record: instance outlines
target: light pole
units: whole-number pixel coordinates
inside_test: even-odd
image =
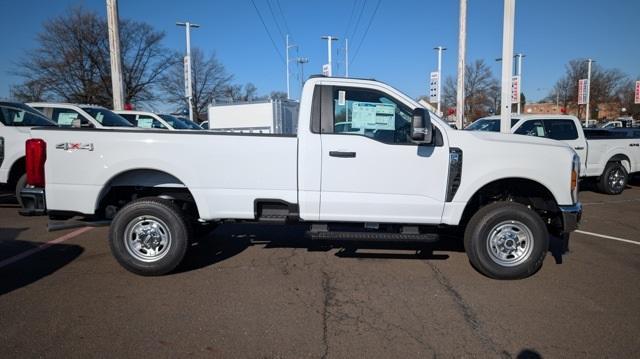
[[[447,49],[446,48],[442,46],[438,46],[433,49],[438,51],[438,57],[437,70],[438,74],[437,95],[437,111],[439,116],[443,115],[442,114],[441,109],[441,93],[442,73],[441,69],[442,57],[442,52]]]
[[[185,97],[187,98],[189,115],[189,120],[193,121],[193,97],[192,82],[191,59],[190,30],[192,27],[197,29],[200,25],[187,22],[177,22],[176,25],[180,26],[184,26],[186,30],[186,55],[184,60],[185,74]]]
[[[121,61],[119,36],[117,0],[106,0],[108,24],[108,31],[110,51],[111,77],[112,83],[113,105],[113,110],[122,110],[124,103],[122,75]]]
[[[466,24],[467,0],[460,0],[459,28],[458,51],[457,78],[457,88],[456,111],[456,122],[457,128],[461,129],[463,128],[464,108],[465,92],[464,85],[466,46]]]
[[[512,61],[502,61],[501,86],[501,100],[500,123],[500,133],[511,133],[511,114],[512,70]],[[514,30],[515,0],[504,0],[503,29],[502,59],[513,59]]]
[[[345,38],[345,77],[349,77],[349,52],[348,42],[348,38]]]
[[[588,127],[588,125],[590,117],[590,96],[591,78],[591,74],[592,62],[596,62],[590,58],[586,60],[588,64],[587,85],[586,106],[585,127]]]
[[[327,76],[331,77],[332,75],[332,41],[336,41],[339,39],[337,38],[329,35],[327,36],[322,36],[321,39],[327,40],[328,64],[327,62],[328,68]]]
[[[286,78],[287,86],[286,84],[287,90],[287,99],[290,99],[290,69],[289,65],[290,61],[289,54],[289,49],[291,48],[295,48],[298,46],[296,45],[290,45],[289,42],[289,36],[287,33],[286,37],[286,41],[285,45],[286,51]]]
[[[296,61],[300,68],[300,88],[302,89],[304,82],[304,64],[309,62],[309,59],[305,57],[298,57],[297,56]]]

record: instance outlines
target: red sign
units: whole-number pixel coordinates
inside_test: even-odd
[[[578,85],[578,103],[579,105],[583,105],[587,103],[587,98],[589,89],[588,88],[588,80],[586,79],[580,79]]]
[[[640,104],[640,81],[636,81],[635,88],[635,99],[634,103],[636,104]]]

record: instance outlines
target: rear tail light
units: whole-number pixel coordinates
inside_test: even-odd
[[[27,184],[36,187],[45,187],[45,167],[44,169],[46,158],[46,144],[44,140],[40,139],[28,139],[25,144],[26,148],[26,180]]]

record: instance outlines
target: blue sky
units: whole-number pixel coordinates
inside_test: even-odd
[[[279,0],[293,41],[300,46],[299,55],[311,59],[305,66],[305,76],[321,72],[322,64],[326,62],[326,42],[319,38],[323,35],[336,35],[342,40],[347,30],[354,1],[356,5],[350,32],[351,76],[375,78],[391,84],[413,97],[427,93],[428,75],[436,66],[435,45],[447,46],[443,61],[443,77],[454,75],[457,55],[458,1],[382,0],[364,41],[363,36],[378,0],[372,0]],[[618,68],[634,77],[640,77],[640,42],[638,35],[640,0],[519,0],[516,7],[515,51],[525,53],[523,68],[523,90],[528,99],[537,100],[545,95],[564,71],[564,64],[572,58],[591,57],[606,68]],[[156,28],[166,32],[165,47],[182,51],[184,47],[184,29],[174,25],[176,21],[188,20],[203,26],[192,31],[192,46],[200,47],[207,53],[215,51],[237,83],[253,82],[261,95],[286,88],[284,64],[276,52],[260,21],[250,0],[219,1],[119,0],[120,17],[146,21]],[[106,15],[105,0],[0,0],[0,48],[0,98],[9,96],[9,86],[21,80],[10,73],[25,50],[36,47],[35,39],[43,22],[52,17],[62,15],[70,6],[79,5]],[[503,0],[468,0],[467,62],[482,58],[492,65],[496,76],[501,69],[494,59],[501,56]],[[284,54],[284,43],[265,0],[255,1],[280,51]],[[292,68],[292,95],[296,98],[299,88],[294,64]],[[270,1],[283,33],[286,29],[275,0]],[[340,41],[334,45],[334,60],[343,61],[335,49],[344,45]],[[343,74],[345,64],[339,63],[334,69],[334,74]],[[353,31],[363,1],[365,5],[358,27]],[[298,56],[294,50],[290,57]]]

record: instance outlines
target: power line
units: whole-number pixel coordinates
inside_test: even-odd
[[[357,35],[357,30],[361,20],[366,4],[366,0],[363,0],[361,9],[357,18],[356,23],[354,27],[350,37],[355,37],[356,33]]]
[[[349,18],[347,22],[347,26],[345,30],[343,36],[344,34],[343,38],[347,38],[347,34],[348,34],[351,27],[351,26],[357,3],[360,1],[358,0],[353,0],[352,6]]]
[[[282,54],[276,44],[268,29],[264,20],[254,1],[255,0],[251,0],[251,2],[267,34],[274,48],[274,49],[282,61],[285,62],[284,58]]]
[[[378,1],[367,26],[359,44],[354,55],[352,60],[351,61],[351,65],[354,63],[356,59],[360,49],[368,33],[376,14],[379,7],[381,3],[381,0],[378,0]]]
[[[286,30],[288,34],[292,34],[290,30],[283,11],[279,0],[276,0],[276,4],[280,14],[283,20],[284,25]]]
[[[271,5],[271,1],[269,0],[265,1],[267,2],[268,8],[273,19],[280,34],[283,40],[285,38],[284,34],[274,13]]]

